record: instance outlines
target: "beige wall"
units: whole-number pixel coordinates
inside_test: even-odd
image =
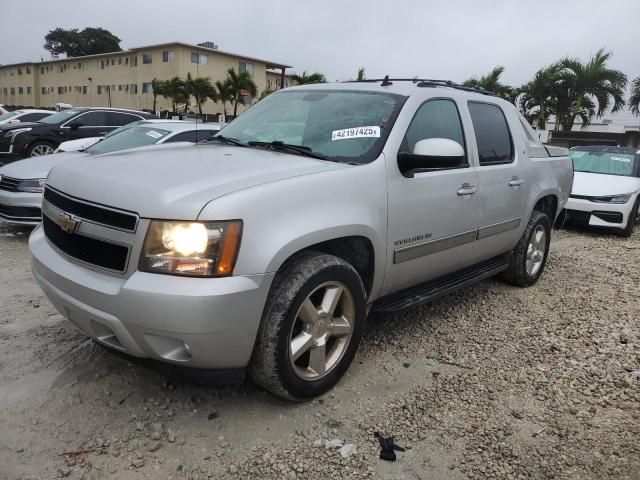
[[[110,87],[111,107],[149,109],[153,108],[153,93],[143,93],[143,83],[149,83],[155,78],[164,80],[177,76],[185,78],[189,72],[194,76],[208,76],[213,82],[225,79],[227,70],[232,67],[238,72],[240,62],[245,61],[254,65],[254,80],[258,88],[258,95],[267,88],[267,77],[277,76],[279,85],[279,75],[266,71],[267,64],[208,50],[198,52],[209,57],[206,64],[191,63],[191,53],[196,50],[182,45],[172,45],[152,48],[50,62],[30,64],[31,73],[26,75],[26,66],[0,67],[0,102],[9,105],[21,105],[39,107],[52,107],[61,102],[79,106],[109,106],[109,95],[106,86]],[[209,101],[203,105],[203,113],[223,113],[222,104]],[[156,108],[160,110],[171,109],[171,101],[158,96]],[[167,62],[163,62],[163,51],[173,52],[173,58]],[[151,64],[143,64],[143,53],[151,56]],[[137,66],[131,66],[131,58],[137,58]],[[227,114],[232,113],[232,106],[227,103]],[[24,95],[18,95],[18,87],[23,87]],[[14,96],[9,93],[12,86],[16,90]],[[31,95],[26,94],[27,86],[31,87]],[[131,87],[132,83],[137,86],[137,93]],[[245,107],[239,104],[238,111],[243,111]],[[8,95],[4,95],[4,87],[8,88]],[[16,75],[19,67],[23,75]],[[198,111],[193,104],[191,110]]]

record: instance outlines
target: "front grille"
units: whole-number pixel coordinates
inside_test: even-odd
[[[113,210],[75,200],[60,194],[47,187],[44,194],[44,199],[54,206],[61,210],[93,222],[133,232],[135,232],[138,218],[136,215]]]
[[[41,213],[41,209],[34,207],[28,207],[12,206],[0,204],[0,217],[2,217],[19,220],[31,220],[40,221]]]
[[[2,176],[0,180],[0,189],[13,192],[18,191],[17,187],[21,180],[5,176]]]
[[[618,212],[593,211],[593,215],[599,218],[604,221],[612,223],[622,223],[623,219],[622,213]]]
[[[590,218],[591,216],[591,212],[576,210],[566,209],[566,222],[577,225],[585,225],[583,226],[589,225]]]
[[[50,242],[61,251],[66,254],[81,261],[107,269],[123,272],[126,268],[129,249],[126,246],[118,245],[75,233],[68,233],[64,231],[55,223],[45,215],[43,218],[43,224],[45,235]]]

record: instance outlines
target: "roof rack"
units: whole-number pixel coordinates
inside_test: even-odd
[[[359,83],[363,82],[368,83],[376,83],[381,82],[381,86],[386,86],[391,85],[395,82],[412,82],[418,87],[446,87],[493,96],[497,96],[497,94],[478,86],[465,86],[449,80],[426,79],[422,78],[391,78],[387,75],[382,79],[375,79],[353,80],[344,83]]]

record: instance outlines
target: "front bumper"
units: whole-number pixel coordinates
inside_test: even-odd
[[[565,206],[567,215],[566,223],[570,223],[583,226],[588,226],[612,228],[623,228],[627,225],[628,218],[631,213],[635,200],[635,196],[625,204],[598,203],[583,199],[570,198]]]
[[[32,225],[38,225],[41,221],[41,215],[42,193],[32,193],[9,191],[0,189],[0,219],[13,224]]]
[[[48,243],[42,228],[38,227],[33,231],[29,240],[34,277],[57,310],[92,338],[106,346],[132,355],[196,368],[217,369],[244,368],[249,361],[273,274],[231,277],[215,279],[188,278],[135,271],[129,278],[89,270],[69,261]]]

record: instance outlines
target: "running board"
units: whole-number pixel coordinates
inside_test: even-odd
[[[430,302],[463,287],[491,277],[507,269],[511,252],[498,256],[433,280],[385,296],[374,302],[372,310],[379,312],[387,312],[400,311]]]

